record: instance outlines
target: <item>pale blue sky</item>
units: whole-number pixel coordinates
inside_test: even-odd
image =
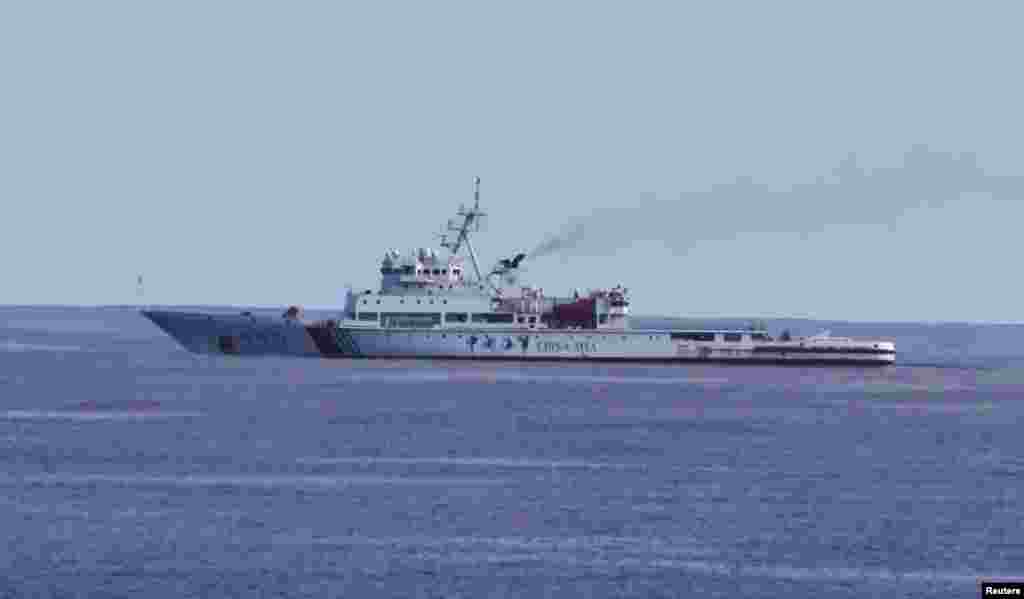
[[[0,4],[0,303],[132,303],[137,272],[145,274],[147,302],[340,305],[345,283],[375,288],[383,250],[426,245],[459,202],[470,200],[471,178],[479,174],[492,227],[477,240],[488,265],[588,214],[588,243],[574,254],[531,263],[528,274],[549,292],[622,283],[631,289],[636,313],[708,316],[801,316],[862,320],[1021,320],[1024,285],[1016,269],[1022,219],[1023,163],[1020,2],[787,2],[553,3],[131,2],[7,2]],[[842,166],[852,152],[866,175]],[[955,159],[971,152],[977,169]]]

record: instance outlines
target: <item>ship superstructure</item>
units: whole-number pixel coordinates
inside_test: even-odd
[[[404,253],[394,249],[386,250],[380,262],[380,287],[376,290],[348,291],[340,319],[305,323],[298,308],[291,308],[281,318],[150,311],[142,313],[191,351],[201,353],[305,355],[322,357],[614,361],[704,361],[886,365],[895,361],[895,346],[890,342],[837,338],[824,334],[808,338],[775,340],[764,330],[641,330],[630,327],[628,290],[620,284],[561,297],[546,294],[543,289],[520,282],[526,253],[499,260],[491,269],[482,269],[473,239],[487,216],[480,210],[479,179],[474,180],[474,205],[460,208],[455,219],[449,220],[439,243],[447,254],[425,247]]]

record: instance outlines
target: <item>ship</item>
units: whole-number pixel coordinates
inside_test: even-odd
[[[488,216],[480,209],[480,179],[474,178],[472,206],[462,205],[440,235],[440,247],[448,253],[424,247],[405,253],[389,248],[380,261],[380,287],[359,292],[347,289],[343,308],[333,318],[307,320],[297,305],[279,314],[144,309],[141,313],[191,353],[242,356],[272,355],[352,359],[390,358],[395,359],[610,362],[848,365],[885,366],[896,362],[894,342],[833,337],[827,331],[808,337],[794,337],[786,332],[776,339],[762,325],[721,329],[633,328],[630,324],[631,299],[623,284],[585,291],[576,290],[565,296],[550,296],[537,286],[523,284],[522,274],[529,255],[523,251],[497,261],[491,269],[482,269],[473,241]]]

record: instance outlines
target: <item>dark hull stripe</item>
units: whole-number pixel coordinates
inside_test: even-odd
[[[669,357],[625,357],[589,356],[585,357],[517,355],[488,355],[484,354],[462,355],[454,354],[431,356],[394,354],[356,356],[357,359],[416,360],[451,361],[470,361],[560,363],[566,362],[587,363],[640,363],[659,364],[706,363],[740,365],[793,365],[850,366],[870,366],[874,367],[894,365],[895,362],[869,358],[859,359],[854,358],[842,359],[800,358],[787,359],[777,358],[708,358],[673,356]],[[353,357],[340,355],[331,357]]]
[[[833,347],[829,348],[801,347],[789,347],[755,346],[753,349],[754,353],[773,354],[794,354],[803,353],[826,354],[855,354],[878,355],[895,355],[895,350],[889,349],[867,348],[843,348]]]

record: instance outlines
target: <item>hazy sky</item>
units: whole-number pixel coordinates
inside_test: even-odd
[[[0,2],[0,303],[133,303],[137,273],[144,274],[147,303],[340,304],[346,284],[376,288],[384,249],[426,246],[459,202],[471,200],[471,178],[479,174],[491,228],[477,240],[486,265],[582,222],[587,243],[529,264],[529,278],[550,292],[622,283],[631,289],[635,313],[709,316],[801,316],[862,320],[1024,320],[1024,283],[1017,267],[1024,216],[1024,133],[1019,2],[638,2],[406,2],[125,2]]]

